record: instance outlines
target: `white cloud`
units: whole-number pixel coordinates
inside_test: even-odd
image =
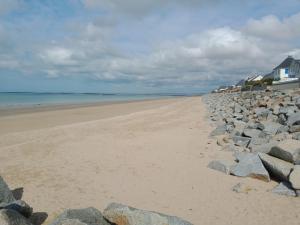
[[[47,49],[41,54],[41,58],[46,62],[44,63],[49,63],[57,65],[69,65],[74,64],[72,57],[73,54],[71,50],[61,47],[56,47],[48,49]]]
[[[291,39],[300,38],[300,13],[288,17],[281,20],[277,17],[273,15],[269,15],[264,17],[263,18],[258,20],[254,19],[249,20],[245,28],[245,32],[251,35],[257,36],[262,38],[275,39]]]
[[[89,23],[81,28],[81,35],[74,38],[42,50],[41,56],[44,62],[42,69],[50,76],[87,75],[96,79],[105,80],[122,80],[142,82],[147,85],[153,86],[160,85],[192,85],[201,84],[204,82],[224,82],[235,81],[251,73],[264,73],[268,72],[288,54],[291,53],[298,54],[299,50],[295,47],[288,45],[279,45],[270,39],[260,37],[251,35],[243,29],[239,30],[228,27],[224,27],[208,30],[190,35],[184,38],[161,43],[155,46],[150,52],[143,54],[128,54],[115,46],[110,42],[110,36],[103,35],[103,28],[94,24]]]
[[[101,17],[94,19],[68,21],[65,31],[52,40],[46,38],[37,43],[27,39],[11,38],[20,36],[17,29],[6,29],[0,26],[0,68],[5,67],[16,70],[40,74],[45,72],[49,77],[70,76],[87,76],[94,79],[114,81],[135,81],[151,86],[165,85],[176,86],[188,86],[235,81],[246,76],[250,73],[267,73],[289,53],[299,57],[300,51],[299,42],[295,41],[300,35],[300,13],[280,20],[274,16],[267,16],[257,20],[252,19],[240,28],[227,26],[203,30],[195,29],[191,34],[168,40],[168,37],[162,37],[155,41],[147,43],[136,43],[147,47],[146,50],[136,51],[132,46],[135,40],[140,41],[138,37],[134,37],[127,47],[126,37],[130,36],[129,31],[124,31],[134,21],[128,20],[121,24],[125,26],[120,28],[120,24],[110,13],[108,17]],[[86,7],[103,7],[107,9],[128,14],[148,13],[161,4],[165,6],[176,4],[186,5],[203,4],[207,1],[189,0],[185,1],[157,0],[131,0],[127,1],[115,0],[85,0]],[[142,28],[145,21],[138,20],[134,23],[140,23],[139,29],[133,36],[139,32],[141,36],[147,36],[148,28]],[[153,27],[162,21],[158,19],[152,22]],[[125,38],[119,32],[120,30],[126,33]],[[153,35],[160,31],[159,27]],[[277,35],[278,31],[282,32]]]

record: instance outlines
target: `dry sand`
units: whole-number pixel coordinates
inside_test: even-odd
[[[207,113],[200,97],[191,97],[88,107],[53,110],[0,117],[0,173],[12,188],[24,187],[23,199],[33,207],[35,212],[45,212],[49,214],[46,224],[65,208],[77,208],[93,206],[102,211],[109,202],[118,202],[139,208],[157,211],[181,217],[197,225],[249,224],[264,225],[300,224],[300,198],[290,198],[273,194],[267,191],[276,186],[275,182],[266,183],[255,179],[229,176],[207,168],[207,164],[214,159],[231,158],[230,152],[223,152],[208,136],[213,127],[206,118]],[[239,182],[246,184],[249,193],[236,193],[230,189]]]

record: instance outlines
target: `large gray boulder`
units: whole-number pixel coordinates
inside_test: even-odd
[[[51,224],[52,225],[73,225],[72,221],[77,225],[82,225],[79,223],[83,223],[85,225],[109,225],[109,224],[104,218],[100,211],[94,208],[90,207],[91,208],[79,209],[68,209],[66,210],[55,219]]]
[[[239,151],[233,153],[233,157],[234,157],[236,162],[240,162],[241,161],[250,154],[247,152],[237,152]]]
[[[264,128],[264,130],[263,130],[266,134],[270,135],[274,135],[277,134],[278,131],[282,125],[278,123],[269,121],[264,121],[260,123],[263,124]]]
[[[300,165],[296,165],[290,175],[289,179],[294,189],[300,189]]]
[[[269,154],[285,161],[297,164],[300,164],[300,140],[288,139],[287,140],[280,142],[279,143],[279,144],[271,148],[271,150],[269,153]]]
[[[184,220],[174,216],[170,216],[155,212],[142,210],[134,208],[124,205],[116,203],[112,203],[104,210],[103,214],[106,219],[110,222],[117,225],[192,225],[192,224]]]
[[[16,211],[25,217],[29,218],[32,214],[33,209],[25,202],[21,200],[19,200],[9,203],[1,203],[0,206],[0,210],[3,209],[8,209]]]
[[[222,161],[215,160],[213,161],[212,161],[208,164],[208,168],[222,172],[226,174],[230,174],[231,170],[233,169],[236,164],[236,162],[221,160]]]
[[[6,183],[0,175],[0,203],[8,203],[12,202],[16,200],[13,195],[11,191]]]
[[[272,147],[276,146],[278,142],[274,141],[272,141],[268,143],[267,144],[267,140],[266,143],[261,145],[251,145],[251,150],[253,153],[257,153],[261,152],[262,153],[266,153],[268,154],[272,148]]]
[[[273,178],[274,178],[281,181],[288,181],[288,178],[294,166],[294,165],[290,163],[274,157],[266,154],[264,153],[259,153],[259,156],[263,163],[265,167]]]
[[[3,225],[32,225],[27,219],[17,212],[13,210],[7,209],[3,209],[1,210],[0,211],[0,224]]]
[[[296,125],[300,125],[300,112],[299,112],[292,114],[288,117],[287,124],[290,126]]]
[[[242,177],[250,177],[262,180],[269,182],[270,180],[269,174],[267,170],[266,170],[259,157],[258,154],[252,154],[250,153],[241,157],[239,163],[232,169],[231,174]]]
[[[280,184],[275,187],[272,191],[272,193],[279,194],[279,195],[283,195],[287,196],[296,197],[296,193],[295,190],[293,190],[290,183],[288,182],[281,182]]]
[[[258,138],[261,132],[261,130],[256,129],[246,128],[245,130],[244,128],[243,134],[244,136],[252,138]]]
[[[261,107],[256,108],[254,109],[255,113],[256,114],[258,118],[263,119],[267,119],[268,115],[271,113],[269,109]]]

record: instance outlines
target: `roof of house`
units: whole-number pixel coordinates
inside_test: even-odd
[[[269,73],[265,75],[264,75],[263,79],[273,79],[274,77],[274,73],[272,72],[270,73]]]
[[[289,67],[295,59],[293,57],[289,56],[280,64],[280,65],[275,68],[274,69],[274,70],[278,69],[285,68]]]
[[[254,75],[252,76],[247,78],[247,81],[252,81],[261,76],[262,75]]]
[[[294,62],[296,62],[300,64],[300,60],[295,60],[292,56],[288,56],[280,65],[275,68],[274,69],[274,70],[283,68],[287,68]]]

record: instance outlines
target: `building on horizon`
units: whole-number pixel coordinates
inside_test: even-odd
[[[273,71],[274,83],[278,83],[294,81],[299,80],[300,76],[300,60],[297,60],[292,57],[293,56],[288,56],[282,63],[273,69]]]

